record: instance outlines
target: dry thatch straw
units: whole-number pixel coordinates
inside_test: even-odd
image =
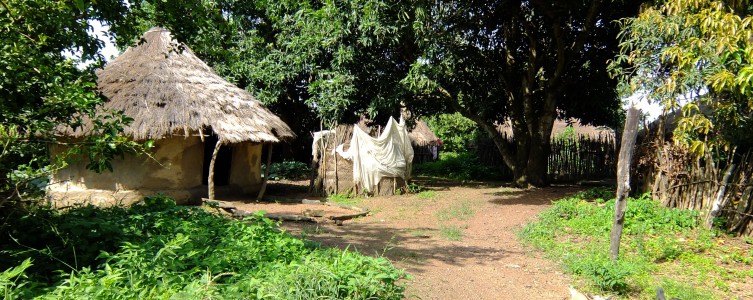
[[[421,146],[421,147],[436,143],[438,138],[431,130],[426,123],[422,120],[417,120],[416,125],[409,133],[409,137],[411,141],[414,146]]]
[[[573,118],[568,121],[567,120],[557,119],[554,122],[551,134],[552,139],[553,138],[564,132],[569,125],[571,123],[575,131],[575,135],[582,136],[598,136],[605,135],[610,137],[614,137],[614,130],[604,127],[598,127],[590,125],[582,125],[578,120]],[[508,136],[513,136],[511,124],[509,120],[502,124],[497,124],[497,131]]]
[[[293,139],[295,135],[286,124],[247,92],[226,81],[218,75],[186,46],[173,40],[169,31],[156,26],[145,33],[141,41],[137,46],[129,48],[121,55],[97,72],[99,89],[109,100],[103,105],[103,109],[122,111],[134,120],[125,130],[125,134],[136,140],[159,139],[181,132],[187,134],[198,132],[200,134],[210,127],[223,143],[254,142],[276,142]],[[75,131],[63,129],[64,134],[77,137],[85,135],[92,128],[89,120],[82,128]]]

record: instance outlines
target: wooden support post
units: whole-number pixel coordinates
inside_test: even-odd
[[[714,219],[720,215],[722,209],[726,204],[725,198],[726,189],[729,184],[736,167],[734,160],[736,149],[737,148],[733,148],[728,165],[727,169],[724,175],[711,209],[708,214],[705,221],[705,226],[708,230],[712,228]]]
[[[262,200],[266,190],[269,175],[269,171],[271,166],[271,160],[272,156],[273,144],[270,143],[268,146],[268,152],[264,176],[261,188],[256,198],[257,202]]]
[[[208,198],[211,200],[215,200],[215,186],[214,182],[215,166],[216,159],[219,151],[223,143],[223,140],[218,140],[214,148],[211,159],[209,168],[208,181]]]
[[[633,104],[628,111],[624,126],[618,159],[617,174],[617,190],[614,220],[610,236],[610,259],[614,261],[618,259],[619,255],[619,250],[621,237],[624,225],[624,219],[628,197],[630,190],[630,168],[636,141],[638,120],[641,111]]]

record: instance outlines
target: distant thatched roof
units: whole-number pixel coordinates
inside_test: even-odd
[[[276,142],[293,139],[295,135],[286,124],[247,92],[226,81],[218,75],[186,46],[173,40],[169,31],[155,26],[145,33],[142,40],[137,46],[129,48],[121,55],[109,63],[102,69],[97,71],[99,90],[109,99],[104,105],[104,109],[123,111],[126,115],[134,119],[133,123],[125,129],[125,133],[137,140],[162,138],[181,131],[185,134],[199,132],[210,127],[221,141],[232,143],[247,141],[256,142]],[[86,125],[84,130],[68,131],[67,135],[80,136],[86,134]]]
[[[426,146],[437,141],[438,137],[433,133],[426,123],[422,120],[418,120],[415,127],[409,133],[409,137],[413,145],[420,146]]]
[[[564,120],[556,119],[553,125],[551,136],[553,138],[563,133],[568,126],[572,124],[576,135],[587,136],[597,136],[601,135],[605,136],[614,137],[614,130],[606,127],[598,127],[590,125],[581,125],[577,119]],[[508,121],[503,124],[497,125],[497,130],[501,133],[511,136],[513,135],[511,125],[509,121]]]

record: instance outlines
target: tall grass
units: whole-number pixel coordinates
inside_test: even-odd
[[[352,251],[319,248],[278,230],[274,222],[258,216],[243,221],[231,220],[199,208],[177,207],[171,199],[155,197],[130,208],[110,208],[82,207],[63,212],[40,208],[24,214],[8,214],[2,228],[0,264],[7,267],[0,271],[0,294],[7,299],[26,299],[36,297],[43,299],[249,299],[402,299],[404,287],[397,282],[406,276],[402,271],[396,270],[387,259],[366,257]]]

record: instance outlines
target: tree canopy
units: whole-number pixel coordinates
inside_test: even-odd
[[[556,117],[578,117],[586,124],[617,125],[621,116],[620,102],[614,90],[616,83],[606,72],[607,61],[616,54],[618,27],[612,22],[628,15],[636,9],[636,2],[594,1],[439,1],[419,20],[417,27],[421,52],[405,81],[427,106],[440,106],[447,111],[456,111],[473,120],[492,137],[506,164],[512,169],[519,184],[546,185],[546,160],[552,126]],[[495,125],[511,119],[515,143],[510,145],[501,137]]]
[[[733,145],[751,147],[750,133],[753,128],[753,49],[752,7],[739,1],[681,0],[666,2],[655,7],[646,7],[638,16],[621,21],[621,50],[610,66],[620,80],[626,93],[644,93],[649,100],[663,104],[667,111],[681,108],[682,114],[677,121],[674,136],[676,141],[689,146],[693,153],[702,154],[716,147],[728,148]],[[681,99],[689,100],[686,104]]]
[[[127,6],[121,1],[100,1],[95,4],[78,1],[19,0],[2,0],[0,4],[0,73],[0,136],[2,143],[0,162],[0,205],[7,200],[21,195],[17,189],[35,180],[42,180],[50,169],[45,145],[54,142],[55,126],[79,126],[81,116],[95,117],[96,106],[104,100],[96,93],[93,69],[101,65],[101,56],[97,51],[104,45],[90,31],[89,20],[101,20],[107,22],[123,22]],[[116,112],[101,112],[91,136],[72,145],[70,154],[86,156],[90,161],[88,168],[97,171],[112,169],[108,160],[125,152],[143,151],[143,146],[118,135],[128,118]],[[95,62],[82,70],[77,64],[87,59]],[[62,166],[66,163],[62,160],[53,166]]]

